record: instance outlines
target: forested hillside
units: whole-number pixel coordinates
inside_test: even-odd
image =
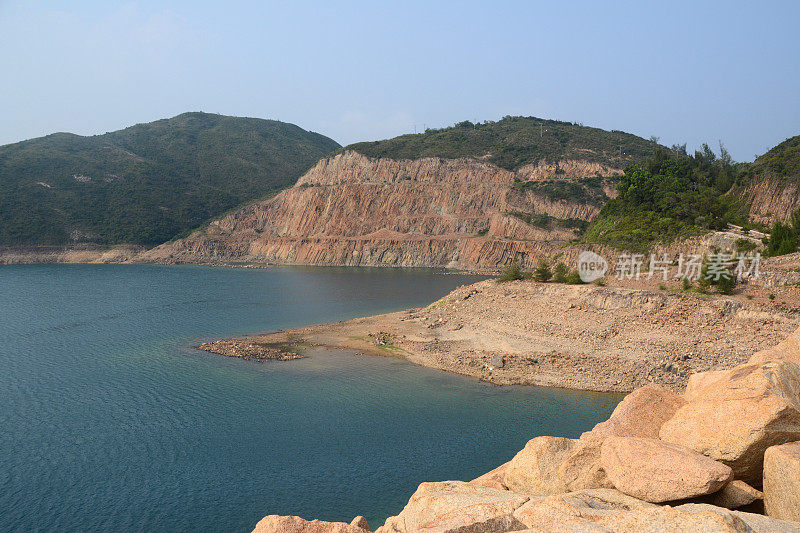
[[[197,227],[207,220],[241,204],[293,184],[297,178],[322,156],[339,147],[338,143],[322,135],[304,130],[294,125],[271,120],[232,117],[202,113],[186,113],[176,117],[138,125],[107,134],[85,137],[64,132],[0,147],[0,245],[97,243],[102,244],[127,243],[154,245]]]
[[[659,146],[656,142],[617,130],[609,131],[567,122],[529,117],[508,117],[498,121],[487,121],[475,123],[465,121],[448,128],[428,129],[424,133],[404,135],[386,140],[353,144],[345,148],[370,157],[384,157],[392,159],[417,159],[425,157],[459,158],[464,157],[480,158],[508,170],[515,170],[524,165],[544,162],[556,162],[567,159],[602,163],[620,167],[640,161],[653,154]]]

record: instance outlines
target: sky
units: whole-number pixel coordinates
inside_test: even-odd
[[[737,161],[748,161],[787,138],[800,133],[800,1],[697,2],[427,1],[378,2],[158,1],[0,1],[0,145],[63,130],[89,136],[190,111],[278,119],[330,136],[341,144],[386,138],[463,121],[497,120],[506,115],[535,116],[659,137],[662,144],[687,143],[691,150],[706,141],[715,148],[721,140]]]

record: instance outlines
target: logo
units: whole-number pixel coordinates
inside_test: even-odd
[[[577,269],[582,282],[589,283],[601,278],[605,275],[608,269],[608,263],[603,257],[590,251],[583,251],[579,256]]]

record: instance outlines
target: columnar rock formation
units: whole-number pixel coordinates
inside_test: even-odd
[[[540,255],[549,254],[576,235],[569,225],[591,219],[599,212],[601,202],[552,200],[534,185],[544,180],[575,181],[583,177],[614,176],[622,170],[584,161],[563,161],[557,164],[528,165],[513,173],[480,160],[428,158],[413,160],[372,159],[350,151],[320,161],[293,186],[272,198],[241,208],[187,237],[155,248],[142,256],[143,260],[173,262],[254,262],[327,265],[422,266],[496,268],[513,260],[533,265]],[[614,194],[612,180],[601,181],[592,192],[602,197]]]
[[[577,439],[543,436],[534,438],[508,463],[470,482],[450,481],[421,484],[402,511],[376,530],[381,533],[442,532],[571,531],[615,532],[654,531],[737,532],[800,532],[800,351],[796,350],[799,331],[774,349],[756,353],[750,362],[729,370],[697,373],[682,396],[660,386],[648,385],[633,392],[618,405],[611,417]],[[344,523],[317,523],[317,529],[300,529],[296,531],[349,531]],[[262,533],[280,530],[263,527],[280,519],[268,516],[256,529]],[[762,496],[768,517],[758,513]]]

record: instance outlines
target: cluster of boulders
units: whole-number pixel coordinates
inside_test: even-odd
[[[304,356],[294,351],[290,350],[284,345],[254,342],[245,339],[240,339],[222,340],[203,343],[197,346],[197,349],[229,357],[235,357],[247,360],[262,362],[269,360],[278,360],[283,361],[303,358]]]
[[[693,375],[683,396],[653,383],[635,390],[618,405],[609,419],[575,439],[545,436],[533,438],[511,461],[470,482],[454,481],[422,483],[402,511],[376,530],[382,533],[440,532],[575,531],[606,532],[657,531],[734,532],[800,532],[800,330],[775,347],[755,354],[747,363],[728,370],[703,372]],[[362,532],[369,529],[365,522],[356,520],[351,524],[300,520],[296,517],[266,517],[255,529],[259,532]]]

